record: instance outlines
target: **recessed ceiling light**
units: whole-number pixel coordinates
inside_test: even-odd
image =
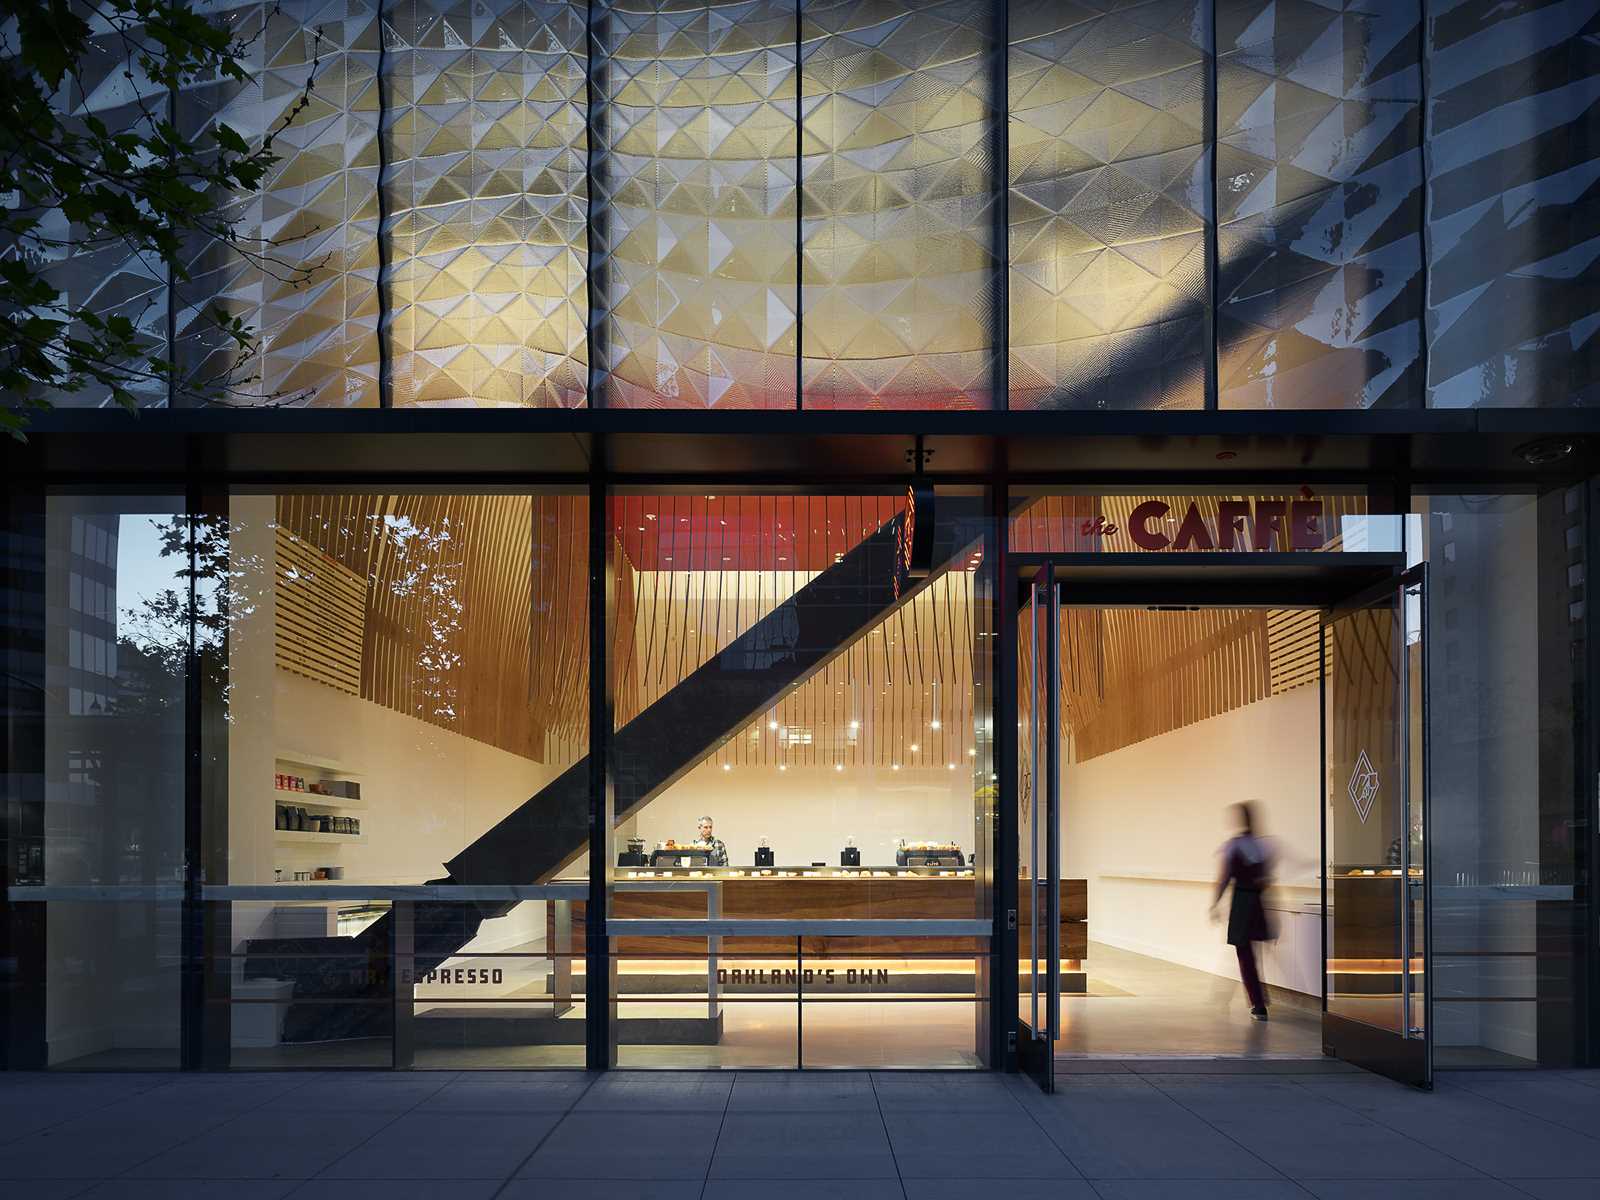
[[[914,753],[920,751],[920,743],[912,743],[910,746],[910,750]]]
[[[1552,437],[1535,440],[1518,446],[1514,452],[1530,466],[1544,466],[1560,461],[1570,456],[1575,448],[1572,440],[1560,437]]]
[[[726,763],[722,764],[722,771],[731,771],[731,765]]]

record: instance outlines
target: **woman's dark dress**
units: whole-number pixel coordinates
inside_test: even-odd
[[[1227,844],[1226,878],[1233,884],[1227,931],[1227,941],[1232,947],[1246,946],[1251,942],[1272,940],[1273,936],[1262,900],[1262,894],[1270,882],[1270,864],[1264,848],[1257,842],[1259,861],[1252,861],[1241,838],[1235,838]]]

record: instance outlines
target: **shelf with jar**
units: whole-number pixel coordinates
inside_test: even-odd
[[[281,842],[313,842],[339,844],[365,841],[361,817],[350,814],[367,808],[357,773],[338,761],[296,753],[279,753],[273,782],[275,838]]]

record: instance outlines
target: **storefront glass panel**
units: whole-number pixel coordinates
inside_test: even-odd
[[[20,1065],[93,1069],[174,1068],[180,1062],[180,987],[185,867],[185,705],[190,627],[189,551],[191,527],[182,496],[46,495],[11,510],[6,539],[7,724],[8,936],[16,971],[9,980],[11,1056]]]
[[[982,495],[929,490],[883,495],[613,493],[610,503],[615,608],[609,632],[615,719],[615,814],[610,920],[630,923],[619,965],[619,1022],[646,1020],[642,990],[652,944],[667,956],[674,939],[649,940],[650,922],[779,921],[784,929],[764,932],[757,953],[801,960],[810,922],[823,922],[859,949],[850,922],[892,920],[907,927],[890,941],[874,943],[871,969],[895,975],[897,997],[949,992],[947,972],[927,976],[916,963],[929,952],[975,961],[974,948],[925,943],[921,921],[990,922],[994,788],[990,755],[988,590],[983,565],[988,523]],[[618,1047],[637,1043],[633,1028],[618,1024]],[[736,1036],[709,1058],[740,1054]],[[783,988],[787,975],[761,975],[751,978]],[[962,1051],[974,1062],[976,1033]],[[874,1063],[883,1049],[862,1045]]]
[[[1589,527],[1582,485],[1537,495],[1431,494],[1413,503],[1430,586],[1430,704],[1433,896],[1434,1032],[1439,1066],[1567,1065],[1580,1060],[1585,1032],[1582,977],[1592,941],[1585,898],[1591,829],[1582,761],[1589,722],[1583,631]]]
[[[207,795],[208,899],[230,905],[213,951],[227,955],[228,977],[214,981],[208,999],[230,998],[234,1008],[283,996],[276,1042],[233,1044],[233,1065],[337,1063],[353,1038],[392,1037],[400,1065],[582,1065],[584,1021],[572,966],[583,945],[571,932],[570,892],[542,887],[567,870],[582,878],[588,835],[586,642],[587,596],[587,497],[560,493],[365,492],[237,494],[229,502],[227,551],[229,688],[210,748],[223,764]]]

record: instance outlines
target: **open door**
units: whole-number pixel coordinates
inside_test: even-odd
[[[1428,834],[1425,621],[1425,566],[1419,566],[1324,613],[1322,628],[1325,795],[1322,816],[1324,867],[1324,989],[1323,1040],[1325,1053],[1418,1087],[1431,1087]]]
[[[1018,787],[1019,899],[1022,909],[1019,930],[1020,1003],[1018,1048],[1021,1065],[1046,1092],[1054,1090],[1054,1049],[1061,1032],[1060,855],[1060,599],[1052,563],[1042,565],[1029,586],[1019,622],[1019,742],[1017,759],[1021,768]]]

